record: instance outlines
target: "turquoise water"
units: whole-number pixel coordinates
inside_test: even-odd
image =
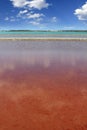
[[[19,31],[0,31],[0,38],[87,38],[87,32],[73,32],[75,31],[71,32],[66,32],[58,31],[60,32],[56,31],[50,31],[52,32],[48,31],[47,32],[45,31],[30,31],[32,32],[25,31],[21,32],[23,31],[17,32]]]

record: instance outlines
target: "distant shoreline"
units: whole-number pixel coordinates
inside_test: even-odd
[[[87,32],[87,30],[0,30],[0,32]]]

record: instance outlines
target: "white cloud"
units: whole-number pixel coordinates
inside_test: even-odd
[[[13,4],[14,7],[22,7],[26,6],[27,2],[26,0],[10,0]]]
[[[29,23],[36,26],[36,25],[40,25],[41,24],[37,21],[30,21]]]
[[[13,22],[17,20],[18,19],[15,19],[12,15],[11,17],[7,17],[6,16],[5,21],[8,21]]]
[[[32,19],[32,21],[28,22],[31,24],[37,26],[37,25],[41,25],[41,21],[43,20],[44,15],[43,14],[35,13],[30,13],[28,14],[27,15],[28,19]]]
[[[21,19],[19,18],[28,20],[28,24],[29,23],[33,25],[41,25],[41,21],[43,21],[43,18],[46,16],[42,13],[39,13],[39,12],[40,10],[44,8],[48,8],[50,4],[45,1],[47,0],[9,0],[12,2],[13,6],[21,9],[17,15],[16,14],[16,18]],[[35,9],[39,10],[38,12],[34,12],[37,10],[33,10]],[[54,21],[56,21],[56,18],[54,18]],[[12,20],[14,21],[13,18]]]
[[[57,17],[52,17],[52,22],[57,22]]]
[[[35,8],[41,10],[43,8],[48,8],[49,4],[48,3],[47,4],[45,0],[33,0],[29,2],[28,6],[31,8]]]
[[[28,13],[28,10],[24,10],[20,11],[17,15],[17,17],[20,17]]]
[[[41,17],[37,18],[38,23],[39,22],[44,20],[42,19],[44,18]]]
[[[19,14],[24,14],[28,12],[28,10],[22,10],[24,11],[20,11]]]
[[[39,22],[43,20],[43,18],[45,15],[41,13],[35,13],[32,11],[29,12],[26,10],[22,11],[20,11],[17,16],[17,17],[21,17],[23,19],[33,19],[38,21]]]
[[[74,14],[78,17],[79,20],[87,20],[87,2],[80,8],[76,9]]]
[[[26,7],[26,6],[30,8],[30,9],[33,8],[40,10],[44,8],[48,8],[49,5],[50,4],[45,1],[47,0],[10,0],[13,4],[14,7],[18,7],[21,8]]]
[[[23,10],[25,11],[20,11],[17,16],[17,17],[28,20],[29,21],[31,21],[29,23],[33,25],[40,25],[41,23],[42,20],[43,22],[43,17],[45,17],[45,15],[41,13],[35,13],[32,11],[28,12],[27,10]]]
[[[37,19],[45,15],[37,13],[30,14],[32,13],[28,13],[27,16],[27,18],[32,19]]]

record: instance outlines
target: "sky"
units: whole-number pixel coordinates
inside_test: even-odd
[[[87,30],[87,1],[85,0],[0,0],[0,30],[6,30],[13,29],[18,30],[16,29],[39,30],[81,30]]]

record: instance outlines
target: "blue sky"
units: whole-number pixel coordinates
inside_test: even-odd
[[[85,0],[0,0],[0,29],[37,29],[48,29],[55,30],[66,29],[64,30],[71,29],[87,29],[87,1]]]

